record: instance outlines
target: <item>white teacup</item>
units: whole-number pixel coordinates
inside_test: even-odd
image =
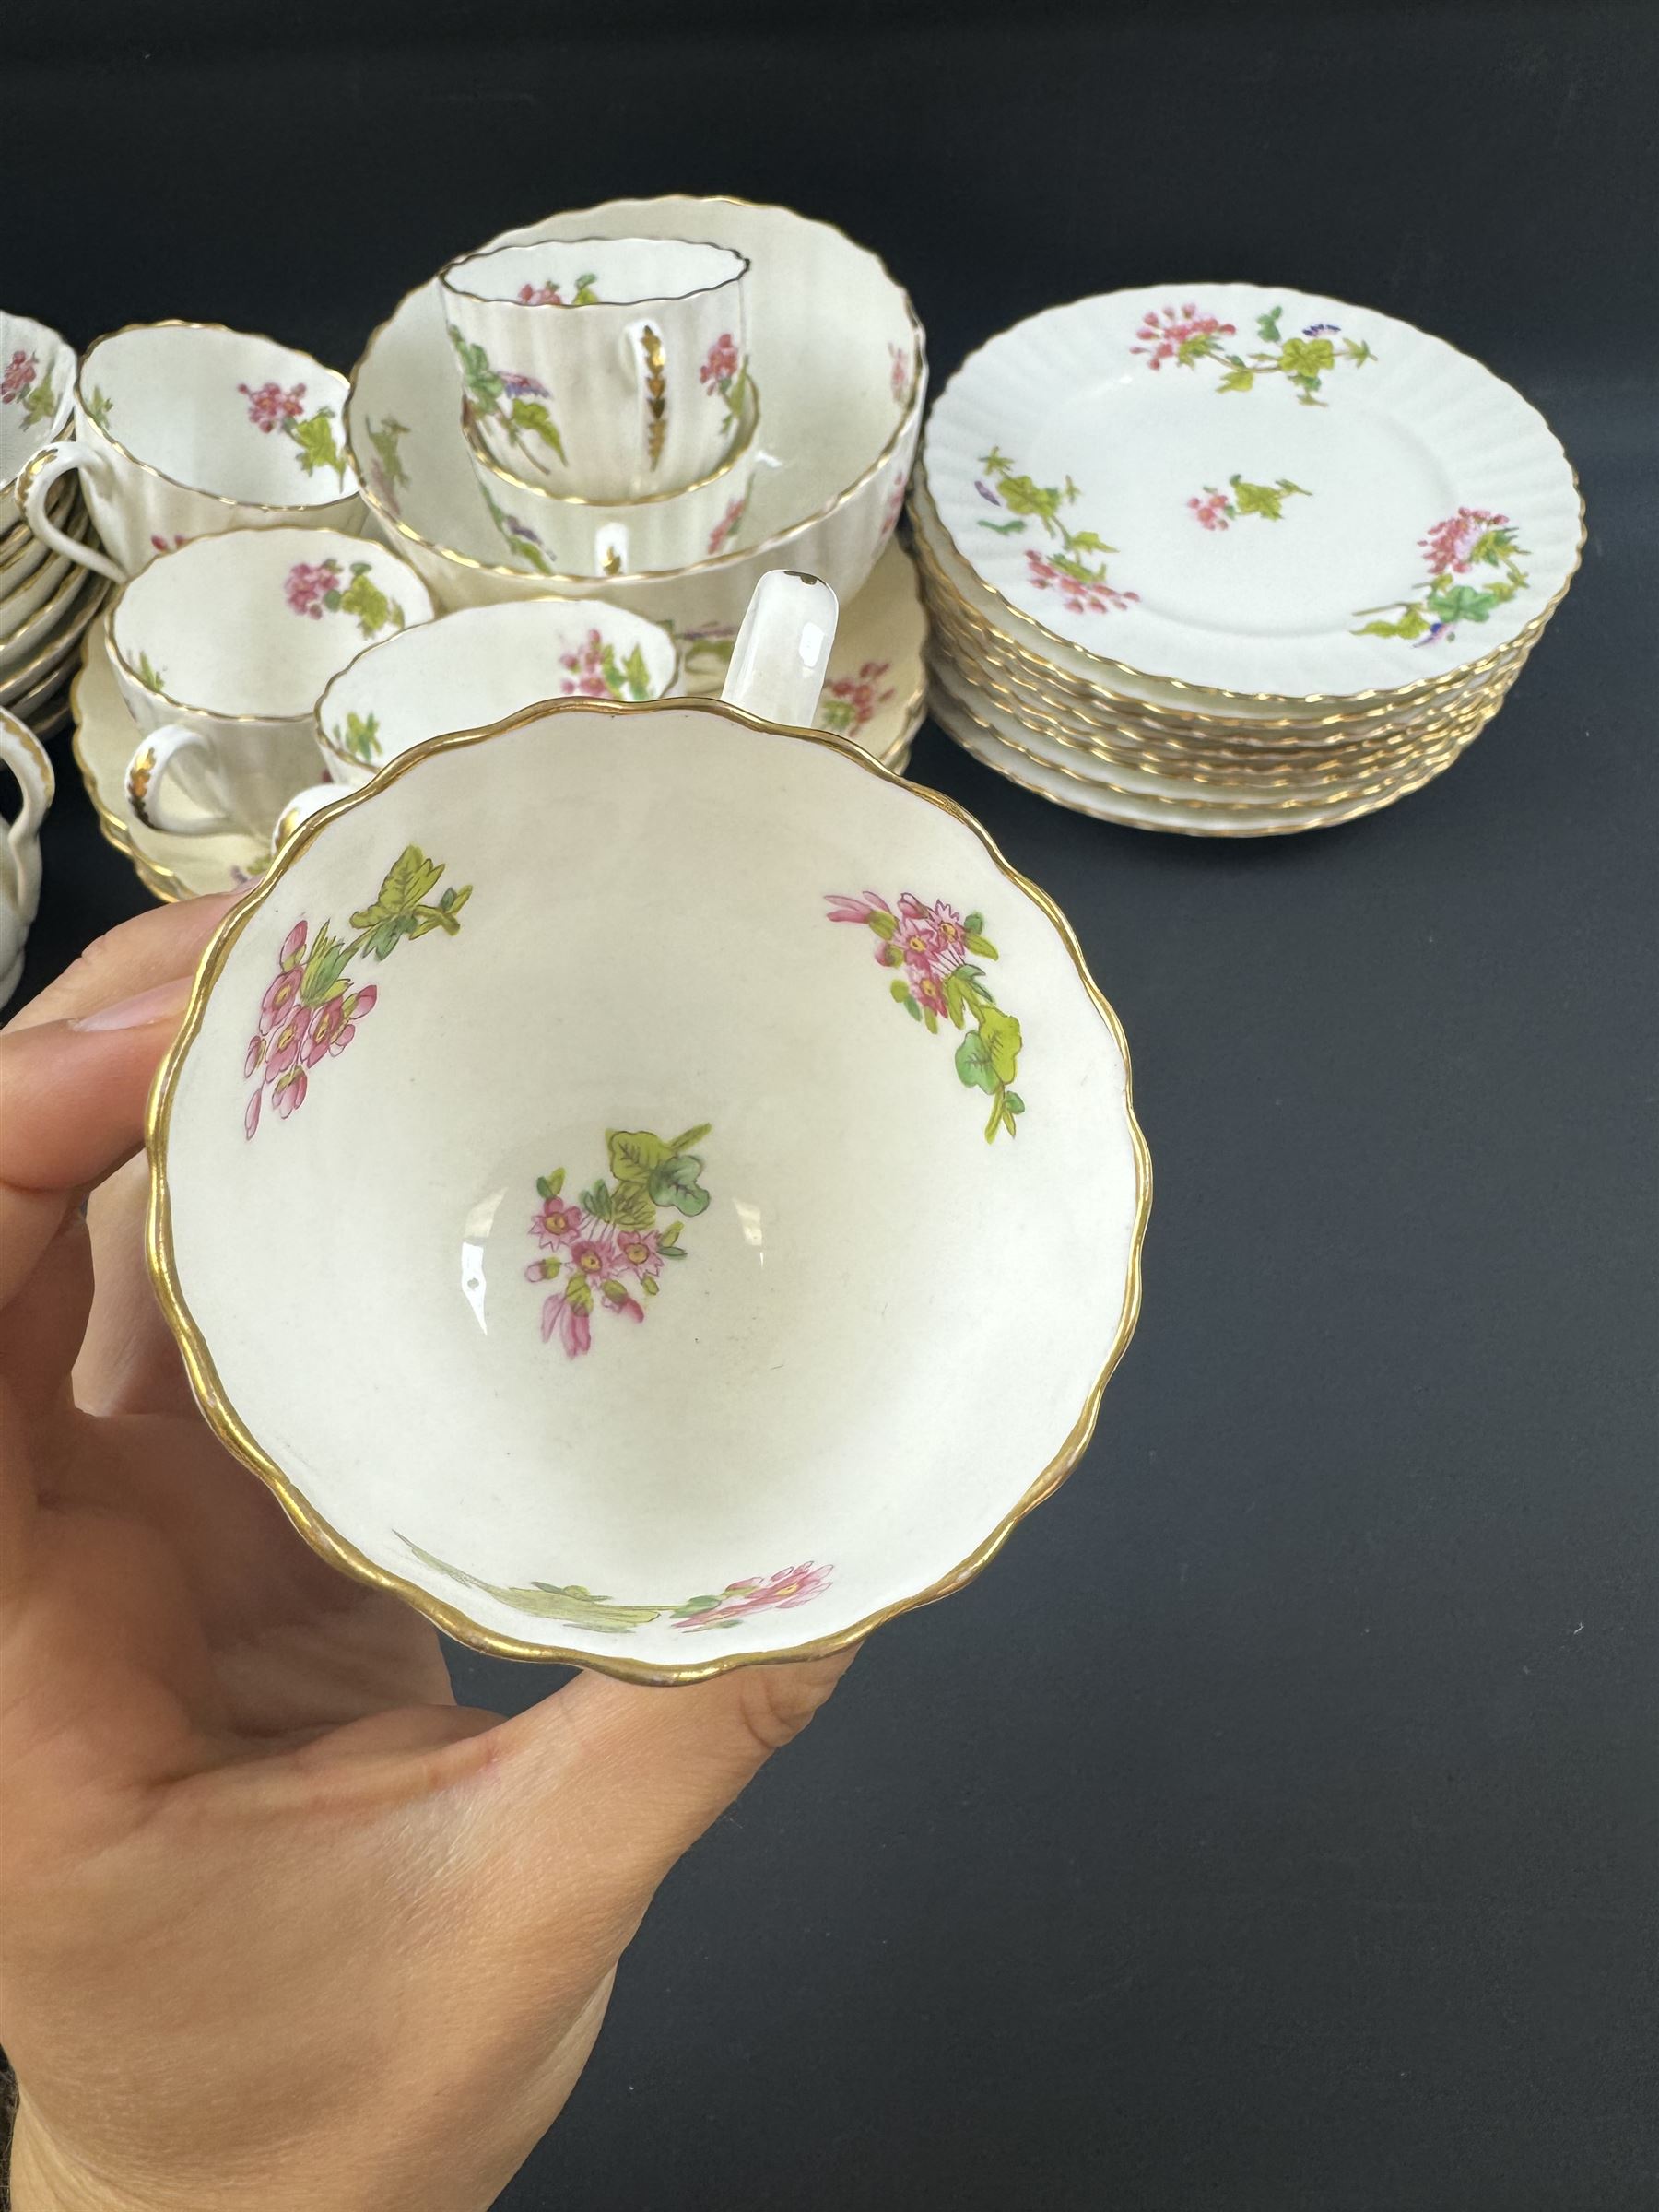
[[[35,453],[63,432],[72,406],[76,357],[58,333],[26,316],[0,312],[0,530],[9,530],[21,521],[17,494],[18,479]]]
[[[743,290],[749,262],[732,248],[671,239],[631,238],[547,242],[487,250],[452,262],[441,276],[444,309],[468,405],[486,449],[495,461],[594,500],[626,500],[700,482],[722,466],[734,443],[749,380]]]
[[[38,907],[41,881],[39,828],[54,793],[54,775],[45,750],[24,724],[0,708],[0,765],[9,770],[21,793],[21,808],[8,826],[0,823],[0,1006],[8,1000],[21,977],[26,940]]]
[[[529,572],[569,578],[666,573],[740,547],[754,475],[767,458],[758,450],[759,394],[750,380],[741,399],[735,447],[722,466],[701,482],[637,500],[607,503],[554,490],[500,463],[485,446],[477,420],[464,412],[463,431],[474,476],[503,547],[514,565]]]
[[[114,597],[109,625],[109,649],[116,682],[143,738],[127,764],[126,796],[133,814],[147,828],[186,835],[238,830],[264,839],[283,806],[317,772],[312,709],[327,683],[370,642],[430,618],[433,609],[425,587],[406,565],[375,542],[308,528],[218,533],[157,557]]]
[[[127,327],[97,341],[83,359],[76,382],[75,436],[42,449],[29,465],[23,483],[25,513],[32,530],[54,549],[120,582],[183,540],[229,530],[306,524],[356,532],[365,519],[343,430],[348,379],[304,354],[266,338],[210,324],[172,322]],[[53,524],[45,509],[48,488],[70,469],[81,471],[87,503],[107,553],[71,539]]]
[[[360,786],[391,759],[431,736],[493,723],[542,700],[567,695],[642,701],[661,698],[672,686],[677,668],[677,650],[668,631],[640,617],[594,600],[576,603],[543,598],[462,610],[388,637],[366,649],[329,682],[315,707],[317,743],[335,785]]]

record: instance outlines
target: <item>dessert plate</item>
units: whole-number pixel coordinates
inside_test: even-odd
[[[969,358],[935,403],[924,448],[928,489],[944,532],[985,591],[1016,618],[1093,667],[1202,688],[1225,699],[1346,700],[1477,671],[1497,653],[1534,635],[1569,584],[1583,541],[1582,508],[1570,463],[1541,416],[1511,387],[1451,346],[1388,315],[1287,288],[1223,284],[1101,295],[1045,312],[1003,333]]]
[[[924,656],[926,625],[912,564],[903,548],[890,542],[864,590],[842,610],[817,719],[818,727],[850,741],[900,773],[926,706]],[[88,631],[72,695],[75,757],[107,841],[129,858],[140,878],[158,899],[169,900],[244,888],[263,874],[270,859],[267,846],[236,834],[188,838],[147,830],[132,820],[124,803],[124,773],[137,735],[110,671],[101,618]],[[718,694],[725,675],[735,628],[721,625],[683,640],[680,687],[693,696]]]
[[[482,1648],[665,1683],[843,1647],[897,1613],[960,1586],[1077,1462],[1135,1319],[1151,1170],[1132,1109],[1126,1043],[1064,919],[953,803],[894,780],[841,740],[775,729],[719,702],[565,702],[418,747],[301,829],[214,939],[150,1103],[151,1270],[206,1414],[322,1553]],[[296,1376],[335,1375],[349,1345],[349,1382],[297,1389]]]

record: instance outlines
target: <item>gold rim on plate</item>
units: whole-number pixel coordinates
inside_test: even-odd
[[[1127,711],[1182,727],[1199,727],[1247,739],[1253,732],[1336,731],[1432,706],[1441,694],[1467,688],[1470,677],[1481,677],[1520,649],[1524,658],[1536,642],[1568,586],[1507,643],[1481,660],[1415,684],[1345,696],[1357,702],[1315,716],[1291,712],[1281,717],[1242,718],[1181,702],[1144,699],[1085,678],[1000,627],[986,611],[971,600],[941,566],[935,543],[930,540],[927,514],[934,511],[918,460],[909,493],[912,549],[934,597],[944,595],[976,633],[985,633],[1013,665],[1038,672],[1045,682],[1076,695],[1084,706],[1102,705],[1113,712]],[[1121,663],[1112,664],[1118,671],[1186,693],[1195,701],[1249,697],[1293,710],[1300,703],[1288,698],[1208,691],[1175,679],[1151,677]],[[1581,549],[1583,540],[1583,504],[1579,500]],[[1328,702],[1313,698],[1309,703],[1319,706]]]
[[[361,1582],[396,1594],[456,1641],[492,1655],[581,1666],[641,1684],[687,1684],[745,1667],[822,1658],[852,1646],[893,1618],[957,1591],[983,1569],[1025,1516],[1060,1487],[1088,1447],[1108,1383],[1134,1333],[1141,1300],[1141,1254],[1153,1189],[1150,1154],[1134,1111],[1130,1051],[1121,1022],[1090,974],[1075,930],[1050,896],[1011,866],[983,827],[955,801],[894,775],[847,740],[816,730],[782,732],[789,740],[821,746],[958,821],[978,839],[996,870],[1048,918],[1123,1060],[1124,1106],[1135,1163],[1135,1203],[1123,1300],[1106,1358],[1064,1443],[1009,1511],[964,1559],[921,1589],[831,1634],[782,1650],[732,1653],[696,1664],[657,1664],[511,1637],[480,1627],[446,1601],[372,1560],[323,1518],[241,1421],[216,1371],[206,1342],[182,1295],[173,1251],[167,1166],[168,1134],[178,1084],[213,990],[247,924],[324,827],[365,796],[349,793],[309,818],[277,855],[266,876],[226,916],[202,956],[181,1027],[157,1073],[147,1112],[146,1146],[150,1172],[146,1250],[152,1280],[205,1418],[222,1442],[266,1484],[303,1538],[324,1559]],[[628,714],[626,704],[584,700],[557,701],[525,711],[494,725],[427,740],[388,763],[371,788],[382,788],[429,758],[466,748],[561,711]],[[745,728],[781,735],[774,727],[717,700],[695,704]]]
[[[1296,707],[1351,703],[1388,695],[1393,691],[1320,692],[1294,695],[1197,686],[1183,679],[1139,668],[1077,645],[1009,601],[1005,594],[983,579],[947,530],[942,533],[988,594],[1018,618],[1090,663],[1122,674],[1152,678],[1171,688],[1211,699],[1243,700]],[[1302,295],[1351,313],[1380,316],[1411,332],[1417,338],[1443,348],[1508,390],[1535,415],[1566,464],[1576,500],[1578,526],[1572,555],[1561,582],[1540,613],[1501,648],[1494,648],[1494,653],[1506,650],[1536,624],[1540,629],[1564,596],[1580,565],[1585,540],[1585,510],[1578,475],[1543,414],[1494,371],[1462,349],[1385,310],[1371,309],[1319,292]],[[987,347],[1007,333],[999,331],[973,349],[959,366],[950,382],[963,374]],[[1193,284],[1170,288],[1194,296],[1202,289],[1232,288],[1238,279],[1213,279],[1207,287]],[[1473,675],[1490,664],[1492,654],[1463,666],[1457,674]],[[1117,288],[1117,296],[1131,297],[1153,288]],[[919,452],[914,474],[919,480],[924,480],[924,455]],[[1055,305],[1082,305],[1082,300]],[[1044,313],[1055,312],[1051,308],[1038,312]],[[1115,295],[1086,295],[1091,298]]]
[[[1277,810],[1318,817],[1299,821],[1259,820],[1248,825],[1229,822],[1222,808],[1199,800],[1168,799],[1162,804],[1206,818],[1202,821],[1179,822],[1159,816],[1156,801],[1054,766],[984,724],[948,693],[935,690],[930,699],[930,712],[947,735],[986,768],[1025,791],[1066,810],[1137,830],[1202,837],[1253,837],[1298,834],[1340,825],[1378,811],[1414,793],[1454,765],[1482,732],[1490,715],[1477,723],[1432,759],[1420,761],[1410,776],[1357,796],[1349,805],[1288,805]],[[1065,797],[1024,775],[1004,757],[1010,753],[1083,789],[1155,810],[1150,820],[1134,818]],[[1248,808],[1259,817],[1272,814],[1274,807]],[[982,750],[985,739],[996,751]]]
[[[1432,712],[1356,728],[1339,737],[1329,735],[1305,744],[1241,743],[1187,729],[1177,721],[1150,726],[1132,715],[1081,708],[1070,700],[1062,700],[1026,676],[1010,674],[978,637],[971,634],[954,615],[928,602],[936,655],[971,672],[975,688],[992,693],[1019,717],[1029,712],[1051,719],[1086,742],[1095,736],[1126,738],[1139,749],[1267,770],[1279,766],[1312,774],[1324,766],[1416,741],[1447,717],[1507,690],[1524,664],[1525,654],[1473,690],[1450,696]]]

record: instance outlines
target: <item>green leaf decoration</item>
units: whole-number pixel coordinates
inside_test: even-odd
[[[1427,603],[1431,613],[1443,622],[1469,621],[1483,625],[1500,602],[1494,593],[1461,583],[1446,589],[1430,592]]]
[[[955,1052],[955,1064],[959,1079],[966,1086],[979,1088],[990,1094],[998,1088],[997,1078],[992,1066],[989,1050],[982,1033],[976,1030],[964,1037]]]
[[[1001,524],[981,518],[980,526],[999,535],[1023,535],[1027,526],[1025,520],[1017,518]]]
[[[1415,606],[1407,606],[1397,620],[1375,619],[1365,623],[1353,634],[1399,638],[1411,641],[1426,635],[1431,625],[1422,610]]]
[[[380,755],[381,747],[378,734],[378,719],[372,712],[364,717],[354,711],[348,711],[344,729],[337,727],[331,734],[336,748],[367,764],[373,762]]]
[[[1066,541],[1068,550],[1074,552],[1090,551],[1109,554],[1117,551],[1116,547],[1106,543],[1091,529],[1068,535]]]
[[[449,325],[449,335],[457,354],[467,391],[486,411],[493,411],[500,401],[504,389],[503,380],[491,367],[482,347],[469,343],[455,326]]]
[[[618,1227],[642,1231],[651,1230],[655,1220],[655,1207],[644,1182],[626,1180],[616,1184],[611,1194],[612,1212],[610,1218]]]
[[[601,1220],[609,1222],[613,1218],[613,1206],[610,1191],[603,1179],[598,1179],[589,1189],[579,1194],[578,1203],[586,1211]]]
[[[895,1001],[901,1006],[907,1004],[912,996],[908,983],[903,978],[895,978],[889,985],[890,993]]]
[[[1285,342],[1277,365],[1280,371],[1293,378],[1306,378],[1316,382],[1322,374],[1335,366],[1335,348],[1329,337],[1308,338],[1295,337]]]
[[[1004,475],[998,480],[997,490],[1005,505],[1016,515],[1030,515],[1040,521],[1050,535],[1058,535],[1058,512],[1069,493],[1054,487],[1039,487],[1029,475]],[[1070,496],[1076,496],[1075,487],[1069,487]]]
[[[518,397],[511,405],[510,419],[512,430],[539,438],[563,461],[567,458],[560,435],[545,404],[535,399]]]
[[[695,1125],[668,1141],[668,1150],[671,1155],[685,1152],[709,1135],[712,1131],[712,1124],[704,1124]]]
[[[324,924],[317,933],[303,971],[300,989],[301,1002],[308,1006],[319,1006],[339,994],[345,971],[355,948],[334,938]]]
[[[695,1155],[678,1152],[651,1172],[647,1186],[650,1195],[657,1206],[673,1207],[688,1217],[697,1216],[706,1210],[711,1199],[699,1182],[702,1163]]]
[[[1238,367],[1230,371],[1219,382],[1218,390],[1224,393],[1234,392],[1247,392],[1253,389],[1255,379],[1253,371],[1244,367]]]
[[[333,471],[343,482],[348,464],[338,449],[334,434],[332,408],[324,407],[311,417],[297,420],[289,419],[285,426],[298,448],[301,469],[308,477],[322,468]]]
[[[150,660],[147,652],[140,650],[138,672],[141,682],[153,692],[160,693],[164,692],[164,677]]]
[[[651,678],[641,648],[636,643],[630,650],[622,665],[622,679],[628,697],[633,700],[643,700],[651,696]]]
[[[672,1157],[677,1147],[669,1146],[653,1133],[644,1131],[610,1130],[606,1133],[610,1173],[619,1182],[629,1180],[644,1185],[654,1171]]]
[[[876,910],[866,915],[867,924],[877,935],[885,941],[890,941],[895,935],[898,926],[896,917],[889,912]]]
[[[39,379],[23,395],[23,413],[26,423],[32,426],[50,418],[56,409],[57,398],[49,374]]]
[[[960,1030],[965,1027],[967,1013],[970,1009],[969,985],[964,981],[961,970],[958,969],[947,974],[943,982],[947,1014],[954,1026]]]
[[[971,937],[983,931],[985,925],[983,914],[976,911],[968,914],[964,919],[964,929]]]
[[[1005,1085],[1014,1079],[1022,1041],[1022,1032],[1018,1019],[994,1006],[981,1008],[979,1018],[979,1033],[987,1053],[990,1065],[998,1082]]]
[[[1006,1103],[1010,1112],[1015,1115],[1022,1114],[1025,1110],[1024,1101],[1018,1093],[1008,1090],[1006,1096]]]
[[[410,479],[401,462],[399,449],[401,439],[408,433],[408,427],[392,417],[377,424],[371,419],[369,424],[369,436],[377,456],[387,487],[394,493],[407,487]]]
[[[650,1276],[645,1276],[641,1278],[640,1287],[642,1292],[650,1298],[658,1295],[659,1286],[657,1279]]]
[[[665,1251],[678,1243],[681,1224],[675,1222],[661,1231],[658,1241],[659,1250]]]
[[[438,927],[453,935],[460,928],[459,914],[471,892],[470,885],[447,891],[436,906],[425,902],[442,873],[443,864],[429,861],[416,845],[407,847],[385,876],[376,902],[350,916],[353,927],[363,932],[362,947],[378,959],[387,959],[402,936],[422,936]]]
[[[399,630],[406,626],[403,612],[371,579],[367,562],[356,562],[352,564],[350,582],[340,594],[338,603],[339,610],[357,618],[362,636],[371,639],[389,622]]]
[[[1282,306],[1277,306],[1274,310],[1259,317],[1257,324],[1258,334],[1267,345],[1277,346],[1281,343],[1279,325],[1283,311]]]
[[[971,917],[966,926],[967,931],[966,943],[969,949],[982,958],[999,958],[996,947],[973,924],[980,917]],[[975,976],[981,971],[973,971]]]
[[[556,1194],[550,1179],[546,1176],[541,1176],[536,1179],[536,1189],[539,1195],[545,1200],[551,1200]]]

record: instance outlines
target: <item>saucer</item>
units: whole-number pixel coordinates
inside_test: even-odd
[[[265,873],[269,846],[240,835],[184,837],[143,829],[125,811],[124,773],[136,736],[110,667],[101,617],[88,629],[71,696],[75,757],[107,841],[129,858],[147,888],[164,901],[243,888]],[[817,726],[849,739],[896,772],[901,772],[925,710],[924,647],[926,625],[912,562],[902,547],[890,542],[864,589],[842,610]],[[691,696],[715,696],[724,682],[736,625],[682,633],[680,688]]]

